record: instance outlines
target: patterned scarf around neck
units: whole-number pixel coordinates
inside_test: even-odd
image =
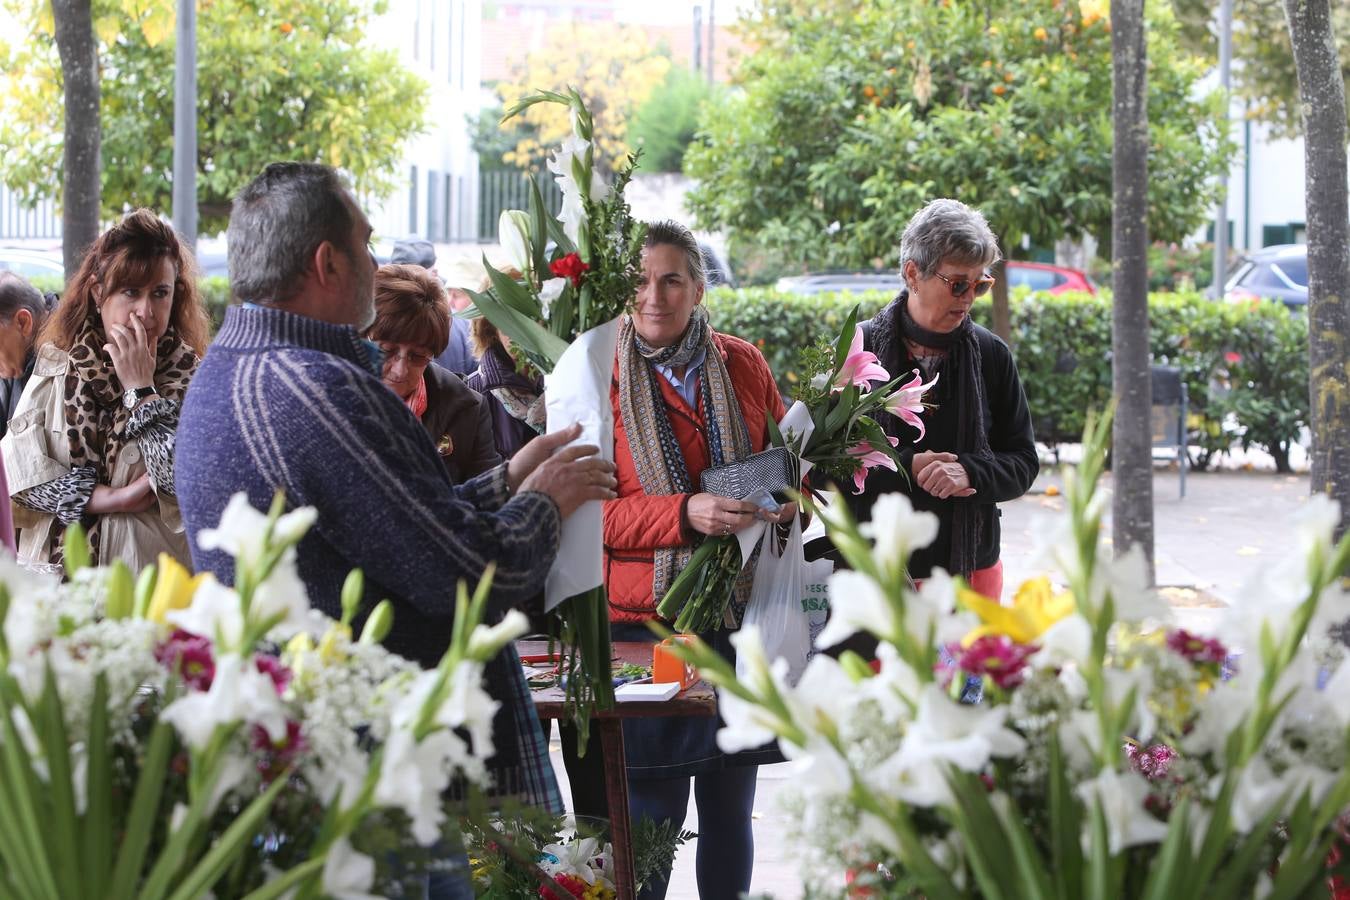
[[[950,450],[959,456],[992,457],[982,412],[984,405],[984,382],[981,353],[973,322],[968,315],[958,327],[949,332],[935,332],[927,330],[914,321],[908,311],[908,290],[904,291],[876,317],[873,332],[878,358],[889,371],[901,371],[908,352],[900,342],[907,340],[925,347],[946,352],[945,376],[947,395],[956,397],[957,445]],[[952,504],[952,525],[951,554],[947,567],[950,572],[968,577],[975,570],[978,538],[987,512],[985,504],[978,502],[957,502]]]
[[[671,423],[660,385],[661,376],[653,366],[685,367],[702,352],[706,353],[700,376],[700,406],[713,467],[743,459],[752,453],[748,430],[728,371],[714,342],[706,311],[699,305],[680,341],[666,347],[652,348],[637,333],[631,317],[625,317],[621,325],[618,356],[620,412],[627,431],[631,453],[644,493],[650,496],[698,492]],[[676,574],[687,564],[692,553],[691,547],[658,548],[654,555],[653,595],[657,603],[663,598]],[[737,582],[737,601],[744,601],[742,586]],[[743,573],[754,569],[747,565]]]
[[[546,429],[546,404],[541,379],[531,380],[516,370],[514,362],[499,344],[495,344],[482,355],[479,368],[484,390],[490,392],[502,405],[509,415],[527,425],[538,434],[543,434]]]
[[[126,409],[122,401],[123,388],[103,347],[108,341],[100,317],[95,314],[88,319],[69,350],[69,362],[64,389],[66,430],[72,468],[94,466],[97,484],[108,484],[112,465],[127,440],[126,429],[132,411]],[[154,384],[160,397],[181,401],[199,360],[195,352],[179,338],[175,329],[170,327],[157,343]],[[100,517],[95,517],[88,534],[92,558],[97,564]]]

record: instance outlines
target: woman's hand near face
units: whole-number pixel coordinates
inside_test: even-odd
[[[109,324],[106,329],[109,341],[104,346],[124,391],[133,388],[152,387],[156,361],[155,346],[139,315],[133,313],[129,318],[128,325]]]
[[[761,510],[758,506],[744,501],[721,497],[707,493],[698,493],[691,497],[687,506],[687,515],[690,525],[695,531],[707,535],[728,535],[734,533],[751,524]]]

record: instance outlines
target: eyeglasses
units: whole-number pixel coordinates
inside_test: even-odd
[[[935,271],[934,275],[948,285],[953,298],[961,298],[973,287],[975,297],[980,297],[986,294],[996,282],[992,276],[986,275],[972,282],[965,278],[952,279]]]
[[[383,364],[387,366],[392,364],[401,357],[409,366],[426,366],[434,359],[433,355],[421,351],[402,349],[397,345],[380,343],[379,347],[383,356]]]

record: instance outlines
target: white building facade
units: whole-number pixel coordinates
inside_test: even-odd
[[[477,240],[478,162],[472,147],[469,117],[477,114],[480,106],[482,0],[390,0],[388,12],[371,24],[371,42],[396,52],[403,64],[423,78],[430,88],[425,133],[408,142],[400,175],[401,187],[385,198],[365,197],[367,209],[377,236],[386,239],[416,235],[442,245]]]

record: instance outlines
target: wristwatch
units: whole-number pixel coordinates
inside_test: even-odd
[[[125,408],[129,410],[134,409],[139,401],[147,397],[157,393],[156,389],[153,385],[144,387],[130,388],[126,389],[121,397]]]

